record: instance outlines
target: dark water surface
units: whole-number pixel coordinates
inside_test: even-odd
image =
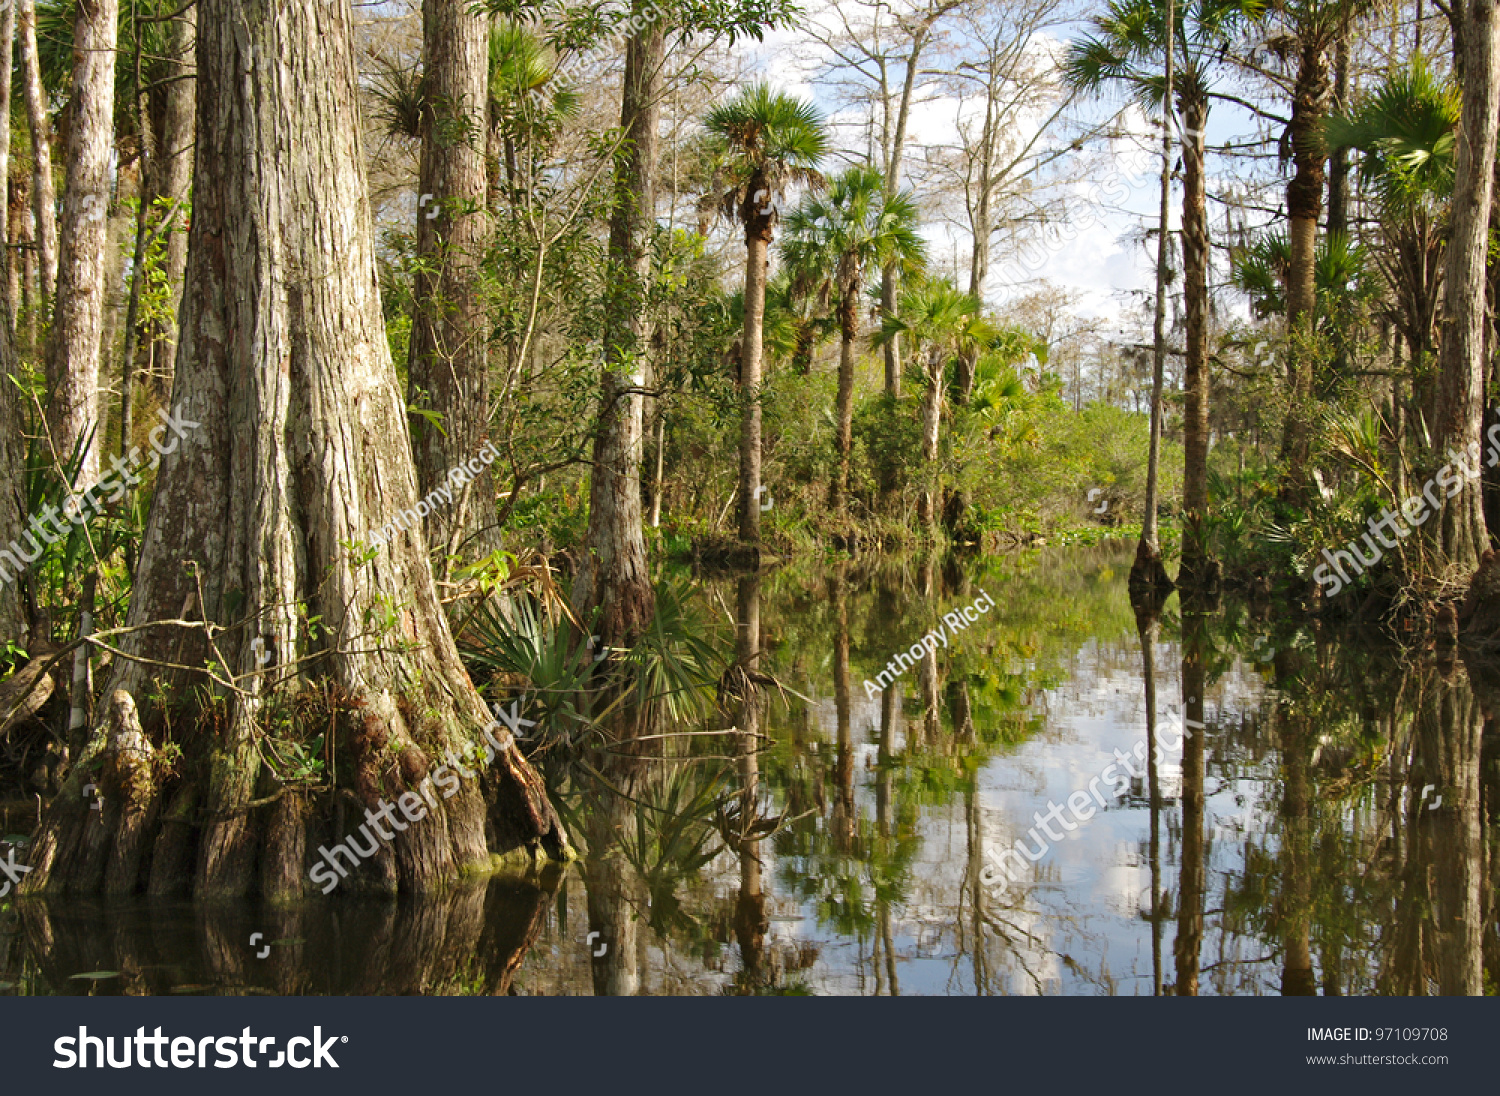
[[[701,587],[701,613],[732,648],[736,622],[759,621],[761,705],[727,702],[737,734],[653,739],[653,757],[566,779],[563,812],[592,855],[543,879],[477,882],[430,900],[385,903],[334,898],[297,909],[0,900],[0,993],[877,994],[1494,994],[1500,953],[1495,901],[1500,865],[1495,830],[1500,675],[1449,651],[1410,652],[1304,627],[1232,604],[1185,613],[1174,597],[1155,626],[1138,626],[1125,594],[1129,547],[1059,549],[965,563],[935,560],[798,568]],[[877,674],[940,625],[945,640],[878,692]],[[942,620],[988,593],[996,607],[956,634]],[[983,869],[1012,847],[1012,883]]]

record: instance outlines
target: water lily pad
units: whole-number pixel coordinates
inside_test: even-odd
[[[93,971],[69,976],[73,980],[91,980],[96,981],[116,978],[120,976],[120,972],[114,971]]]

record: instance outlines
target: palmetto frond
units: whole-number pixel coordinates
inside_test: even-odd
[[[704,122],[712,140],[719,210],[728,220],[745,219],[747,215],[773,217],[778,200],[794,185],[820,186],[824,179],[817,169],[828,149],[828,137],[821,114],[809,103],[773,90],[767,83],[757,83],[709,112]]]
[[[906,273],[916,274],[926,267],[926,243],[919,230],[920,214],[913,196],[905,190],[887,198],[882,174],[872,168],[856,166],[833,178],[825,194],[807,199],[789,215],[781,254],[800,292],[817,292],[825,297],[836,292],[842,297],[858,297],[866,270],[894,263]]]
[[[1162,73],[1166,36],[1166,0],[1113,0],[1103,14],[1092,19],[1088,33],[1068,47],[1062,66],[1065,79],[1075,89],[1097,95],[1116,85],[1146,109],[1159,110],[1165,89]],[[1173,37],[1176,96],[1200,96],[1207,93],[1210,69],[1216,64],[1224,47],[1243,24],[1259,18],[1265,10],[1265,0],[1186,0],[1175,5]]]
[[[1420,56],[1405,70],[1387,79],[1371,97],[1350,113],[1330,117],[1325,124],[1325,137],[1331,147],[1361,150],[1361,177],[1376,191],[1387,213],[1401,214],[1424,202],[1444,200],[1452,191],[1456,137],[1461,105],[1459,89],[1451,83],[1435,77]]]

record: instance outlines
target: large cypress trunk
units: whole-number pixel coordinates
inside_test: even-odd
[[[1497,114],[1500,110],[1500,22],[1496,18],[1494,0],[1472,0],[1463,6],[1463,40],[1465,45],[1461,131],[1458,135],[1444,283],[1446,320],[1441,339],[1436,437],[1440,451],[1453,450],[1479,469],[1486,368],[1486,273],[1494,164],[1497,148]],[[1440,516],[1440,561],[1462,579],[1469,578],[1489,544],[1482,504],[1482,485],[1478,477],[1462,476],[1462,490],[1445,505]]]
[[[376,554],[349,548],[418,499],[404,407],[383,329],[359,125],[349,0],[313,5],[286,0],[200,0],[195,203],[173,404],[179,436],[161,465],[128,623],[107,710],[39,830],[27,891],[193,891],[198,897],[296,897],[311,889],[307,869],[319,840],[338,841],[345,801],[369,812],[380,801],[415,795],[424,816],[373,848],[350,884],[388,891],[425,891],[488,863],[488,853],[525,847],[535,855],[568,856],[567,839],[536,774],[516,749],[504,749],[447,789],[437,761],[474,757],[489,718],[461,663],[440,607],[420,532],[410,527]],[[104,808],[92,813],[82,794],[85,781],[97,781]],[[316,781],[287,761],[299,757],[328,765]],[[182,753],[169,765],[168,741]]]
[[[650,236],[655,220],[655,176],[659,153],[659,122],[666,31],[656,15],[647,18],[645,2],[638,0],[634,8],[646,27],[628,41],[623,82],[621,124],[625,138],[615,179],[615,206],[611,217],[605,341],[605,367],[601,384],[600,418],[594,443],[588,535],[573,592],[574,607],[584,615],[602,609],[595,629],[604,643],[622,643],[639,634],[654,614],[654,598],[644,546],[640,477],[643,443],[644,352],[650,339],[645,295],[650,272]]]
[[[98,388],[103,333],[110,162],[114,140],[114,73],[119,11],[118,0],[78,0],[74,28],[73,96],[66,152],[67,178],[59,237],[57,293],[47,358],[48,420],[52,443],[60,457],[67,458],[92,429],[96,435],[85,450],[79,478],[86,484],[97,480],[100,444]]]
[[[484,136],[488,109],[488,17],[466,0],[424,0],[424,94],[421,121],[422,147],[417,235],[418,273],[416,278],[408,398],[412,405],[441,415],[442,430],[415,413],[411,418],[419,491],[424,496],[445,484],[452,488],[453,502],[427,514],[427,544],[444,557],[479,558],[501,547],[495,519],[493,477],[490,466],[458,486],[449,481],[449,471],[477,458],[487,429],[489,396],[484,299],[481,290],[481,267],[488,230]]]

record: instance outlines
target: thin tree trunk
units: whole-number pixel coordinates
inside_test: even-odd
[[[746,229],[746,267],[744,297],[744,330],[742,343],[741,380],[742,419],[741,424],[739,494],[739,537],[746,544],[758,545],[760,540],[762,429],[761,391],[762,377],[762,347],[768,250],[770,239],[769,225],[762,226],[763,217],[758,216]],[[755,180],[750,188],[752,195],[759,192]]]
[[[180,309],[188,245],[187,232],[179,226],[185,225],[192,181],[196,84],[193,55],[196,26],[196,7],[188,7],[170,24],[169,55],[163,67],[162,111],[154,158],[152,194],[168,203],[173,221],[166,238],[164,274],[173,298],[173,316]],[[150,384],[161,402],[165,403],[171,391],[177,350],[177,323],[168,321],[155,326],[150,335],[155,365]]]
[[[15,0],[20,5],[17,12],[26,105],[33,152],[33,202],[36,227],[40,297],[38,307],[44,315],[49,308],[55,291],[58,268],[58,233],[56,215],[56,199],[51,160],[51,130],[41,78],[36,33],[35,0]]]
[[[842,513],[846,507],[850,481],[855,355],[855,341],[857,337],[857,326],[859,286],[856,281],[844,285],[840,292],[839,314],[841,327],[841,337],[836,416],[836,447],[838,462],[830,494],[831,509],[836,515]]]
[[[66,459],[92,430],[94,436],[84,451],[79,476],[82,483],[96,482],[102,433],[98,393],[103,343],[111,157],[114,145],[115,63],[119,14],[118,0],[79,0],[74,27],[73,92],[66,146],[66,182],[59,233],[58,272],[52,331],[47,355],[48,421],[52,442],[59,456]]]
[[[11,332],[0,324],[0,409],[0,545],[9,545],[20,537],[28,519],[24,471],[26,448],[22,432],[23,415],[19,400],[20,363]],[[26,639],[27,631],[22,585],[29,579],[8,570],[0,585],[0,643],[9,641],[19,643]],[[0,556],[0,568],[20,561]]]
[[[1322,41],[1312,35],[1302,48],[1293,95],[1293,107],[1290,128],[1294,173],[1287,187],[1287,212],[1289,225],[1290,263],[1287,290],[1287,323],[1293,341],[1287,353],[1289,408],[1283,439],[1282,458],[1286,465],[1283,496],[1294,501],[1304,497],[1309,444],[1308,402],[1312,395],[1312,367],[1305,348],[1297,346],[1296,337],[1310,333],[1315,305],[1315,256],[1318,225],[1323,207],[1326,154],[1320,129],[1326,112],[1329,79]]]
[[[441,430],[416,412],[410,417],[419,490],[424,496],[443,486],[452,488],[453,502],[431,510],[425,521],[428,547],[441,554],[440,574],[447,575],[452,557],[471,559],[489,555],[502,547],[495,516],[493,474],[488,464],[470,481],[452,482],[449,471],[476,459],[488,428],[487,320],[482,286],[482,259],[490,229],[485,211],[487,194],[484,134],[488,110],[489,18],[466,0],[423,0],[424,99],[421,117],[422,148],[417,223],[418,268],[410,352],[408,402],[441,417]]]
[[[662,508],[662,495],[664,487],[664,451],[666,435],[666,419],[665,410],[657,399],[656,457],[653,481],[650,523],[653,528],[659,528]]]
[[[1152,603],[1173,588],[1162,563],[1158,529],[1160,455],[1162,434],[1164,376],[1166,352],[1166,319],[1168,248],[1170,221],[1172,146],[1171,124],[1173,99],[1175,7],[1174,0],[1167,0],[1167,34],[1165,48],[1162,150],[1153,331],[1153,373],[1150,418],[1147,477],[1141,533],[1129,581],[1133,602],[1148,616],[1155,616]]]
[[[610,223],[610,295],[605,322],[605,366],[601,387],[600,419],[594,444],[588,534],[572,597],[575,610],[586,616],[603,607],[595,629],[604,644],[619,645],[638,635],[654,615],[654,593],[647,566],[643,532],[640,480],[643,444],[644,365],[640,357],[650,341],[645,298],[650,269],[649,237],[655,220],[655,176],[658,159],[661,73],[665,56],[665,28],[661,19],[645,17],[645,0],[636,0],[635,7],[646,26],[627,43],[620,123],[626,137],[615,179],[615,204]]]
[[[494,726],[460,661],[440,606],[424,545],[415,527],[370,559],[354,560],[343,546],[417,504],[403,399],[387,348],[365,177],[349,1],[200,0],[198,167],[173,414],[128,617],[132,626],[167,620],[210,621],[217,630],[157,623],[125,637],[108,693],[112,710],[154,694],[174,697],[169,726],[185,757],[169,770],[146,753],[94,775],[116,739],[107,720],[97,721],[88,747],[45,817],[24,884],[28,891],[89,892],[144,884],[148,848],[150,890],[238,898],[256,889],[276,900],[305,894],[320,865],[335,884],[391,892],[429,890],[489,864],[489,852],[526,848],[533,856],[569,856],[567,839],[540,780],[517,749],[490,750],[482,765],[481,729]],[[352,791],[371,852],[338,877],[310,850],[343,838],[342,806]],[[320,798],[264,761],[270,744],[331,762],[324,777],[341,790]],[[368,829],[381,799],[423,812],[381,844]],[[167,731],[166,712],[152,703],[139,722],[153,744]],[[102,821],[89,817],[85,780],[99,780],[105,804]],[[233,692],[189,668],[211,664],[235,678]]]
[[[936,525],[940,485],[938,481],[938,464],[941,414],[943,399],[943,372],[941,356],[933,350],[928,366],[922,409],[922,438],[923,474],[926,481],[918,500],[919,522],[930,533]]]
[[[10,130],[13,57],[16,27],[15,3],[8,1],[0,15],[0,119],[4,125],[4,140],[0,140],[0,194],[8,195],[10,175]],[[7,215],[0,218],[0,255],[4,262],[4,280],[0,287],[0,293],[4,294],[6,323],[14,333],[18,301],[17,287],[11,275],[13,269],[12,248],[16,241],[10,236],[7,197]]]
[[[1451,450],[1479,468],[1486,370],[1486,266],[1497,141],[1497,115],[1500,111],[1500,23],[1493,0],[1468,0],[1463,13],[1465,52],[1462,112],[1457,144],[1445,273],[1445,323],[1439,357],[1439,404],[1436,437],[1441,453]],[[1477,476],[1461,476],[1462,489],[1441,509],[1439,563],[1459,578],[1468,579],[1489,544],[1482,505],[1482,483]]]
[[[1184,522],[1182,560],[1178,583],[1204,587],[1213,585],[1215,570],[1207,546],[1209,419],[1210,380],[1207,343],[1208,295],[1207,272],[1209,249],[1206,197],[1204,134],[1208,106],[1194,97],[1183,104],[1184,137],[1183,141],[1184,197],[1182,222],[1186,317],[1186,345],[1184,419],[1184,471],[1183,490]]]

